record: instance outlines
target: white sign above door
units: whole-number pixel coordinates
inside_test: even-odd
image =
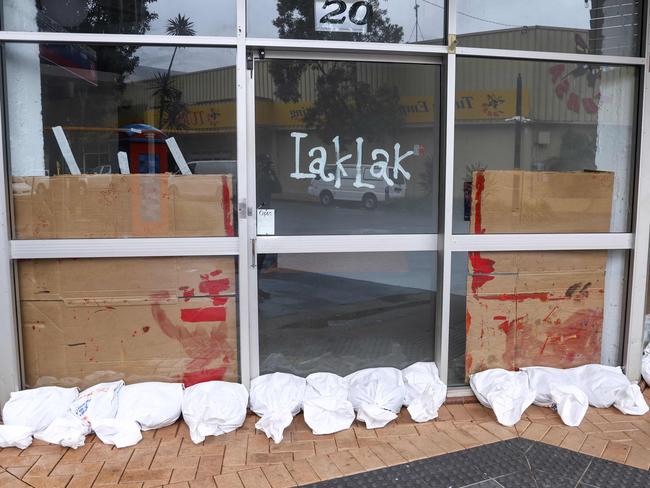
[[[315,24],[315,30],[326,32],[345,32],[367,34],[367,25],[372,15],[372,6],[371,2],[363,0],[314,0]]]

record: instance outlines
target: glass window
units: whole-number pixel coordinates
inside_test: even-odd
[[[100,382],[123,379],[128,383],[147,381],[163,381],[184,382],[186,386],[202,381],[213,380],[240,381],[236,284],[236,258],[230,257],[156,258],[29,260],[18,262],[18,275],[25,383],[27,387],[54,385],[86,387]]]
[[[198,236],[235,236],[236,186],[235,54],[234,49],[62,44],[6,44],[5,51],[9,147],[13,197],[15,237],[21,239]]]
[[[303,376],[320,371],[328,371],[343,375],[368,367],[392,366],[402,368],[415,361],[433,361],[435,278],[434,254],[422,252],[394,252],[390,253],[296,254],[267,254],[258,256],[259,293],[260,373],[283,371]]]
[[[546,62],[459,58],[456,88],[454,214],[454,233],[521,233],[626,232],[630,230],[636,145],[638,71],[631,67]]]
[[[470,374],[491,368],[515,369],[528,366],[543,366],[566,368],[593,363],[621,365],[627,276],[628,251],[556,251],[552,252],[483,252],[453,253],[452,258],[452,291],[450,309],[449,386],[466,384]]]
[[[180,36],[206,35],[215,36],[234,36],[236,32],[236,0],[185,0],[181,2],[175,0],[2,0],[3,28],[7,30],[52,32],[171,35]]]
[[[256,74],[256,94],[257,206],[275,210],[275,235],[436,233],[437,217],[440,128],[440,66],[433,65],[354,62],[268,60],[260,62]]]
[[[410,43],[443,44],[444,37],[445,13],[444,1],[380,0],[308,0],[248,0],[248,34],[253,37],[296,39],[309,39],[395,43]]]
[[[643,2],[639,0],[544,0],[457,0],[457,17],[458,43],[462,46],[487,48],[611,55],[618,56],[640,56]]]

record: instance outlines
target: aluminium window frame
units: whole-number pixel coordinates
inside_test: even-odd
[[[452,253],[473,251],[628,250],[630,257],[623,351],[623,365],[630,380],[640,379],[640,371],[650,243],[650,150],[650,89],[648,36],[650,19],[647,1],[643,15],[643,56],[627,57],[463,47],[456,47],[456,0],[446,0],[447,46],[253,38],[246,36],[246,0],[236,0],[236,36],[196,36],[192,37],[152,35],[95,34],[0,31],[0,42],[111,44],[147,46],[221,47],[236,49],[236,85],[238,201],[239,236],[235,237],[191,238],[11,240],[11,202],[4,123],[6,119],[4,96],[1,103],[4,118],[0,118],[0,166],[4,174],[0,177],[0,308],[3,312],[0,331],[0,404],[7,398],[9,393],[22,385],[19,317],[17,306],[18,295],[13,267],[17,259],[48,259],[78,257],[136,257],[238,255],[238,297],[241,381],[248,385],[254,373],[257,340],[251,327],[251,301],[257,300],[256,280],[250,280],[255,223],[253,208],[246,203],[247,196],[254,195],[254,178],[248,177],[254,156],[254,110],[251,118],[251,86],[246,51],[260,49],[306,57],[330,53],[332,57],[372,58],[395,62],[440,57],[443,61],[443,111],[440,155],[441,171],[439,194],[439,235],[343,236],[300,237],[316,252],[336,244],[350,243],[360,250],[369,252],[411,250],[437,252],[438,285],[434,351],[443,382],[447,380]],[[641,71],[633,204],[633,227],[630,233],[594,234],[551,234],[457,235],[452,230],[454,162],[456,65],[458,56],[480,58],[498,58],[537,61],[555,61],[637,66]],[[259,240],[258,252],[291,248],[304,253],[304,247],[295,245],[295,238],[278,236]],[[471,394],[469,387],[450,388],[450,396]]]

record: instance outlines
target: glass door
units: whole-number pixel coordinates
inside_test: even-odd
[[[249,196],[255,195],[250,233],[253,258],[251,268],[252,376],[281,370],[303,376],[318,371],[329,371],[344,375],[365,367],[392,366],[401,368],[416,361],[433,360],[437,279],[436,275],[441,124],[441,63],[425,58],[416,62],[391,62],[371,57],[340,59],[267,54],[256,61],[249,92],[249,115],[254,109],[254,134],[249,134]]]

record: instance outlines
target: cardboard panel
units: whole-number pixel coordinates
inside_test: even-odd
[[[604,283],[607,252],[600,251],[568,252],[469,252],[467,292],[466,341],[466,376],[485,369],[498,367],[513,370],[526,366],[548,366],[564,368],[600,361],[604,299]],[[609,173],[545,173],[514,171],[486,171],[474,173],[472,201],[471,230],[478,233],[546,232],[605,232],[609,229],[613,175]]]
[[[153,258],[61,259],[21,261],[18,268],[20,300],[60,300],[68,302],[81,301],[97,303],[102,301],[113,302],[150,302],[152,297],[167,292],[170,298],[181,297],[185,295],[202,296],[235,295],[235,264],[233,257],[157,257]]]
[[[470,233],[569,233],[608,232],[610,227],[614,174],[609,172],[541,172],[519,171],[482,171],[474,173],[470,225]]]
[[[141,237],[204,236],[234,236],[233,222],[232,179],[230,175],[111,174],[107,175],[64,175],[49,177],[14,177],[12,181],[14,199],[15,231],[17,239]]]
[[[21,262],[19,266],[21,281],[21,311],[26,381],[27,386],[60,385],[78,385],[83,387],[101,381],[123,379],[128,382],[149,381],[184,381],[187,385],[211,379],[238,380],[238,344],[236,300],[234,296],[234,258],[215,258],[95,259]]]

